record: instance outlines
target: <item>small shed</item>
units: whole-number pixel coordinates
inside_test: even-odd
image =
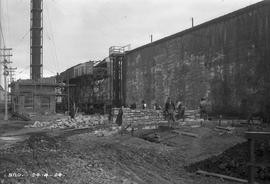
[[[55,78],[42,78],[37,81],[29,79],[25,80],[19,80],[15,82],[11,83],[10,88],[11,86],[11,92],[12,108],[14,112],[23,113],[55,113],[56,107],[56,88],[57,86]]]

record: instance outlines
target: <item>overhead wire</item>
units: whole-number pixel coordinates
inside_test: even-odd
[[[1,36],[3,40],[3,46],[5,47],[6,45],[6,41],[7,41],[6,39],[8,34],[9,26],[9,16],[8,1],[6,0],[7,1],[3,3],[3,1],[0,2],[0,20],[1,18],[0,22]],[[8,25],[3,27],[3,23],[4,22]],[[3,10],[3,6],[5,6],[5,10]],[[5,18],[2,17],[4,16]]]
[[[52,53],[54,53],[53,48],[52,50],[53,46],[51,40],[52,40],[46,28],[45,27],[44,32],[47,38],[50,42],[48,42],[51,46],[48,48],[51,50],[48,50]],[[58,72],[52,71],[48,68],[46,67],[43,68],[46,69],[48,71],[52,72],[54,74]],[[54,57],[49,57],[53,60],[56,58]],[[50,56],[54,55],[55,57],[55,54],[51,54],[53,55],[48,55]]]
[[[3,41],[3,45],[5,48],[6,43],[5,45],[5,40],[2,26],[2,20],[0,23],[0,27],[1,35]]]
[[[10,24],[9,8],[9,3],[8,5],[9,0],[5,0],[5,4],[6,8],[5,7],[6,11],[6,23],[7,21],[6,25],[7,23],[6,30],[6,37],[9,38]]]
[[[48,47],[50,48],[50,52],[54,54],[51,54],[55,56],[55,58],[52,57],[52,60],[57,59],[55,53],[56,52],[52,49],[54,46],[52,42],[52,38],[46,26],[44,28],[44,34],[47,38],[49,41],[48,43],[52,46]],[[46,67],[46,69],[44,66],[44,70],[45,68],[47,72],[48,71],[52,73],[54,76],[57,72],[53,71]],[[58,71],[58,69],[56,70]]]
[[[102,16],[107,23],[108,24],[112,25],[115,29],[116,30],[120,33],[122,31],[115,25],[117,24],[115,24],[110,21],[109,21],[108,17],[103,14],[101,14],[101,18]],[[95,27],[94,31],[95,30],[98,31],[101,36],[102,34],[104,38],[104,36],[109,36],[109,34],[103,29],[99,27]],[[54,45],[56,56],[54,57],[57,57],[57,61],[59,61],[57,51],[57,47],[55,42],[54,35],[50,36],[52,37],[52,42]],[[50,0],[54,3],[53,4],[56,8],[61,9],[57,7],[61,6],[60,5],[59,2],[52,0]],[[49,23],[51,24],[50,12],[49,14],[48,12]],[[51,29],[51,32],[53,32],[52,27],[52,25],[50,25]],[[45,8],[49,9],[47,7]],[[44,5],[47,6],[46,4]],[[99,13],[101,12],[100,10]]]
[[[25,68],[21,69],[20,73],[18,70],[17,72],[17,76],[21,74],[29,68],[30,68],[30,65],[27,65]]]
[[[48,68],[46,68],[46,71],[52,73],[50,74],[56,75],[57,73],[57,71],[54,71]]]
[[[5,47],[6,44],[5,43],[4,32],[2,24],[3,20],[2,22],[2,1],[0,0],[0,29],[1,35],[0,35],[2,39],[3,43],[3,46],[1,47]],[[1,42],[1,38],[0,40]]]
[[[52,23],[50,16],[49,8],[48,7],[47,2],[43,3],[45,4],[45,7],[47,11],[47,16],[44,16],[47,18],[50,31],[50,34],[48,31],[48,37],[51,42],[52,40],[52,48],[54,48],[54,51],[52,52],[54,55],[56,63],[56,70],[59,71],[59,64],[58,55],[57,48],[54,37],[54,33]]]
[[[18,43],[14,46],[12,47],[14,48],[18,48],[20,45],[21,47],[21,45],[25,39],[26,37],[26,35],[27,37],[30,32],[30,29],[28,29],[26,33],[19,39]]]

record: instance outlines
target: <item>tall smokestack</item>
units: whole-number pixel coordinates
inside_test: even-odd
[[[42,54],[43,46],[43,0],[31,0],[31,42],[30,51],[31,57],[30,59],[31,69],[30,73],[31,79],[36,80],[40,79],[42,76],[42,69],[43,63],[42,58],[43,52]]]

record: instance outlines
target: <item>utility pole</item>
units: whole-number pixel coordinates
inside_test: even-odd
[[[11,84],[14,80],[15,70],[17,70],[17,68],[15,68],[9,67],[8,70],[10,78],[9,84],[10,83]]]
[[[0,56],[3,57],[3,61],[1,63],[3,64],[4,68],[4,74],[5,91],[5,113],[4,120],[8,120],[8,92],[7,77],[9,74],[8,68],[8,64],[10,64],[11,63],[10,58],[12,56],[11,51],[13,49],[9,48],[2,48],[4,49],[0,49],[2,52],[3,50],[3,54],[1,55]]]
[[[1,28],[0,32],[1,36],[0,34],[0,48],[1,48],[5,45],[4,41],[3,32],[1,31],[3,31]],[[0,25],[2,28],[2,0],[0,0]],[[2,87],[2,62],[0,59],[0,84]],[[2,55],[2,49],[0,52],[0,55]]]
[[[194,18],[192,17],[191,19],[192,23],[192,27],[194,27]]]
[[[153,35],[151,33],[150,37],[151,39],[151,44],[153,41]]]
[[[68,107],[66,108],[68,108],[68,112],[69,114],[67,115],[70,115],[70,88],[69,81],[70,83],[69,78],[68,76],[68,100],[67,98],[68,103]]]

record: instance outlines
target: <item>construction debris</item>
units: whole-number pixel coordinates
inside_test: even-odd
[[[30,121],[31,119],[23,114],[17,113],[18,112],[13,112],[12,115],[13,116],[17,118],[19,118],[25,121]]]
[[[86,116],[80,115],[72,119],[69,117],[67,117],[55,120],[48,121],[43,122],[37,121],[32,125],[28,125],[25,127],[34,128],[44,128],[48,129],[63,128],[84,128],[91,127],[97,125],[105,124],[108,118],[106,116],[96,115]]]
[[[248,181],[244,179],[241,179],[233,177],[220,174],[213,173],[200,170],[196,171],[197,174],[200,174],[208,176],[212,176],[221,178],[233,181],[244,183],[248,183]]]

